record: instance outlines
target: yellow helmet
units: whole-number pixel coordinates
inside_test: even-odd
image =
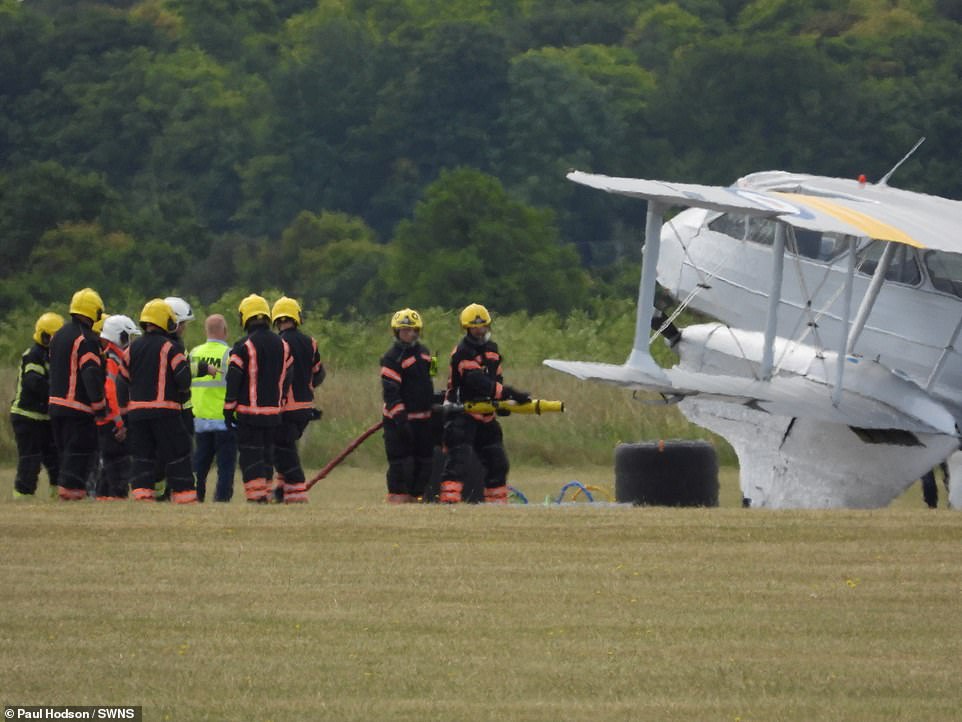
[[[270,308],[267,301],[261,296],[255,294],[251,294],[243,299],[238,306],[240,317],[241,326],[246,328],[248,321],[257,316],[263,316],[269,319],[271,314]]]
[[[175,330],[177,326],[177,321],[176,316],[170,305],[160,298],[156,298],[147,302],[143,308],[140,317],[140,324],[142,328],[149,323],[159,327],[170,333]]]
[[[462,329],[467,329],[473,327],[490,326],[492,321],[491,316],[487,309],[479,303],[472,303],[461,311],[460,318],[460,322]]]
[[[288,318],[294,321],[297,325],[301,325],[301,308],[299,303],[295,299],[284,296],[277,300],[274,304],[271,310],[271,317],[272,323],[276,323],[280,318]]]
[[[87,318],[94,322],[98,321],[104,312],[104,304],[99,294],[94,290],[90,288],[85,288],[76,292],[72,298],[69,309],[69,313],[79,315]]]
[[[391,328],[395,333],[403,328],[413,328],[414,330],[421,331],[423,327],[423,323],[420,315],[417,311],[410,308],[405,308],[396,312],[393,316],[391,322]]]
[[[48,346],[51,338],[64,324],[64,320],[62,316],[56,313],[48,312],[41,315],[36,322],[33,336],[33,340],[42,346]]]
[[[110,316],[104,313],[97,321],[95,321],[92,327],[93,332],[99,335],[102,333],[103,328],[105,320]]]

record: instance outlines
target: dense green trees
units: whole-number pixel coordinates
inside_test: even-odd
[[[901,186],[960,197],[962,29],[958,2],[908,3],[759,0],[272,0],[88,0],[82,3],[0,0],[0,310],[59,302],[74,287],[91,284],[119,300],[178,292],[209,303],[242,288],[277,288],[302,297],[308,305],[335,314],[382,312],[399,303],[459,306],[469,294],[501,310],[566,310],[604,293],[624,293],[627,258],[635,258],[644,206],[585,191],[563,179],[569,167],[619,174],[725,183],[746,172],[772,168],[879,177],[923,134],[930,140],[894,179]]]
[[[587,286],[586,275],[573,248],[561,243],[550,211],[528,207],[512,199],[496,179],[466,168],[442,172],[441,177],[427,189],[424,199],[416,206],[414,218],[399,223],[387,279],[388,286],[407,305],[453,307],[464,304],[466,298],[482,301],[501,311],[527,310],[537,312],[553,309],[566,312],[584,302]]]

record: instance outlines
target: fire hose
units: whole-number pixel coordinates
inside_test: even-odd
[[[458,413],[469,413],[492,414],[490,413],[540,415],[544,413],[562,413],[564,409],[564,402],[533,399],[524,403],[518,403],[514,401],[483,401],[460,404],[449,402],[432,407],[432,412],[445,414]],[[315,484],[328,476],[330,472],[368,438],[383,427],[383,420],[369,427],[353,440],[336,456],[332,459],[312,478],[306,482],[306,489],[311,489]]]

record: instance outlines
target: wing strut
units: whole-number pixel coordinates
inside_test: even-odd
[[[871,279],[870,284],[861,302],[851,331],[845,353],[852,353],[874,305],[894,255],[896,244],[889,241],[885,247]]]
[[[851,310],[852,294],[854,282],[856,241],[855,237],[850,237],[848,244],[849,248],[847,269],[843,297],[843,306],[837,363],[836,384],[832,394],[832,402],[836,407],[840,403],[842,394],[844,369],[847,357],[846,352],[851,323]]]
[[[962,318],[960,318],[947,345],[942,351],[926,382],[925,388],[927,392],[932,390],[939,377],[951,351],[955,350],[955,345],[962,330]]]
[[[664,213],[667,209],[666,205],[650,199],[648,203],[641,275],[636,316],[636,327],[633,348],[625,365],[653,372],[662,373],[650,354],[649,343],[651,320],[653,315],[656,286],[656,275]]]
[[[777,311],[780,300],[783,276],[784,260],[784,251],[786,235],[786,223],[778,222],[776,226],[773,248],[773,267],[763,351],[761,367],[761,379],[767,381],[771,379],[774,354],[774,343],[777,327]]]

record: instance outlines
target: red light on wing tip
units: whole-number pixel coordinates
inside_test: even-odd
[[[858,181],[860,185],[865,185],[867,181],[865,174],[860,174],[858,177]]]

